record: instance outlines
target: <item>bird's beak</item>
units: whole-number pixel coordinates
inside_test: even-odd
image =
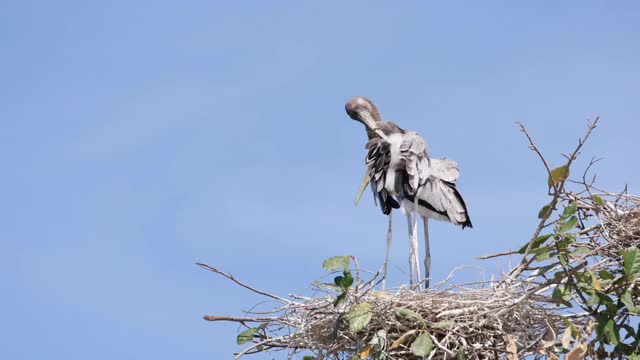
[[[369,170],[367,167],[364,177],[360,186],[357,193],[354,203],[355,206],[357,206],[363,193],[365,189],[369,183],[370,179],[369,174]]]
[[[374,119],[368,111],[363,109],[363,110],[358,111],[360,116],[359,117],[363,124],[368,128],[372,130],[376,129],[377,128],[376,123]]]
[[[388,137],[378,128],[377,123],[373,118],[368,112],[363,112],[365,113],[361,114],[360,118],[363,124],[368,128],[373,131],[379,136],[386,141],[389,141]]]

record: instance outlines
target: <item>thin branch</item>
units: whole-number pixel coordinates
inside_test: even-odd
[[[277,321],[281,319],[277,317],[244,317],[222,316],[210,315],[206,315],[202,318],[207,321],[220,321],[237,322],[241,323],[250,322],[266,322]]]
[[[248,354],[250,351],[266,344],[273,343],[284,339],[288,336],[280,336],[282,337],[275,338],[271,338],[261,341],[250,346],[245,349],[239,353],[234,357],[234,360],[237,360],[244,355]]]
[[[497,257],[505,256],[519,253],[519,250],[510,250],[506,251],[490,254],[477,257],[476,258],[476,259],[483,260],[492,258]]]
[[[291,301],[276,295],[259,290],[240,281],[228,273],[224,272],[220,270],[203,263],[197,263],[195,264],[207,270],[211,271],[215,273],[223,276],[243,287],[256,293],[265,296],[269,297],[287,304],[291,303]]]
[[[532,248],[534,242],[539,237],[541,232],[556,206],[561,194],[561,190],[563,190],[570,167],[572,163],[576,158],[580,150],[589,137],[592,132],[596,127],[600,117],[596,117],[595,121],[588,123],[587,131],[583,138],[579,139],[577,147],[575,149],[568,158],[565,173],[562,181],[558,184],[552,184],[554,189],[553,197],[549,205],[549,210],[544,214],[529,243],[525,251],[521,262],[510,274],[511,279],[516,277],[528,266],[529,266],[535,257],[527,258]],[[550,168],[546,160],[538,148],[522,123],[518,123],[522,132],[524,132],[530,144],[530,148],[537,153],[544,165],[551,179],[553,179]]]

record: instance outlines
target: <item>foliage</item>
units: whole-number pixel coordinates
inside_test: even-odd
[[[552,311],[559,314],[576,314],[564,320],[565,329],[559,342],[544,348],[540,352],[552,358],[564,353],[567,359],[581,359],[589,356],[600,359],[609,358],[632,358],[640,353],[640,285],[638,281],[640,274],[640,199],[625,193],[611,193],[597,189],[594,185],[595,177],[588,181],[587,172],[597,160],[591,160],[581,179],[571,181],[568,177],[571,166],[583,144],[597,124],[596,120],[573,152],[565,157],[568,163],[552,170],[546,160],[523,127],[532,148],[539,156],[548,171],[549,203],[543,206],[537,214],[541,221],[532,239],[521,247],[518,252],[524,255],[521,263],[510,273],[511,277],[521,277],[544,288],[552,289],[552,299],[556,304]]]

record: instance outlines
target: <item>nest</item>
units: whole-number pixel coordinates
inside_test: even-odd
[[[592,271],[605,270],[612,273],[621,273],[623,268],[623,261],[622,251],[634,247],[640,247],[640,196],[629,195],[626,191],[619,193],[612,193],[596,189],[585,183],[580,184],[585,187],[583,191],[563,194],[562,198],[565,204],[573,203],[577,205],[578,230],[575,242],[569,246],[576,255],[571,259],[573,263],[582,263]]]
[[[348,292],[343,302],[335,306],[338,293],[331,285],[315,283],[315,289],[323,295],[313,297],[291,296],[287,299],[260,291],[260,293],[273,299],[280,304],[271,310],[247,314],[267,316],[236,318],[213,316],[204,316],[209,321],[238,321],[247,327],[253,343],[235,357],[270,350],[288,350],[292,353],[311,351],[316,359],[350,359],[355,355],[365,358],[376,354],[385,359],[419,359],[418,352],[412,347],[420,336],[429,336],[429,359],[453,359],[457,356],[467,359],[498,358],[505,354],[523,355],[544,349],[544,336],[563,326],[562,318],[551,311],[554,301],[547,296],[530,293],[530,285],[520,281],[476,283],[468,286],[439,284],[427,291],[405,287],[384,291],[374,290],[375,277],[367,282],[355,280],[360,284]],[[224,276],[253,291],[257,291],[228,274],[207,265],[199,264],[207,269]],[[353,327],[359,316],[367,323],[359,329]],[[365,312],[352,312],[358,308],[366,308]]]
[[[431,359],[455,358],[457,354],[466,353],[465,358],[487,358],[505,352],[510,341],[515,341],[522,350],[531,349],[537,344],[552,320],[546,310],[528,298],[518,285],[501,288],[461,288],[446,290],[415,291],[404,289],[393,292],[367,292],[361,296],[353,296],[342,305],[334,308],[332,296],[321,299],[311,299],[296,305],[284,316],[288,323],[296,325],[297,331],[284,339],[280,345],[289,348],[318,349],[317,357],[325,359],[342,358],[344,354],[360,354],[363,359],[369,354],[381,353],[388,359],[418,359],[410,347],[419,336],[425,334],[431,338]],[[349,309],[355,308],[359,304],[369,304],[371,320],[362,330],[355,332],[350,326]]]
[[[581,208],[581,220],[588,221],[595,215],[594,225],[586,228],[580,233],[584,243],[590,250],[590,255],[599,256],[602,260],[600,267],[610,269],[621,269],[622,263],[621,250],[640,246],[640,197],[629,195],[625,192],[617,194],[605,192],[600,193],[576,199]]]

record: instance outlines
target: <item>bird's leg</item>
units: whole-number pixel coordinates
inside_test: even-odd
[[[387,243],[386,252],[384,264],[383,269],[383,277],[381,285],[383,290],[386,288],[386,284],[387,272],[389,257],[390,253],[390,249],[392,241],[392,212],[390,212],[388,216],[388,222]]]
[[[424,231],[425,247],[425,258],[424,262],[425,270],[425,288],[429,288],[430,272],[431,261],[430,250],[429,234],[428,227],[428,218],[423,216]]]
[[[421,278],[419,262],[418,239],[417,231],[418,229],[418,209],[417,198],[417,192],[414,201],[414,209],[412,229],[412,237],[414,258],[415,258],[414,262],[415,266],[416,282],[419,285],[421,281]]]
[[[407,221],[408,221],[409,243],[409,262],[410,266],[409,270],[410,270],[409,274],[410,278],[410,285],[414,285],[414,277],[415,261],[413,241],[413,236],[412,232],[413,228],[412,223],[413,223],[411,213],[410,211],[406,211]]]

